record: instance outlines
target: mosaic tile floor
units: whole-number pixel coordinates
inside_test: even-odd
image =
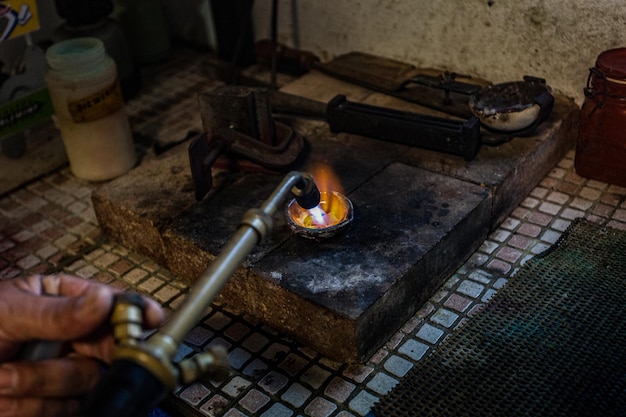
[[[188,336],[178,355],[182,358],[216,344],[228,347],[233,370],[232,377],[218,385],[197,383],[175,392],[176,402],[189,416],[336,417],[366,416],[375,401],[393,388],[411,368],[477,311],[514,276],[515,272],[525,261],[553,244],[574,218],[580,217],[626,230],[626,188],[582,178],[575,173],[572,150],[488,238],[476,252],[367,363],[359,365],[338,363],[327,359],[245,315],[214,306]],[[132,288],[152,296],[170,310],[175,310],[188,290],[184,283],[149,259],[131,252],[109,240],[100,233],[89,195],[99,185],[75,179],[66,167],[0,198],[0,280],[26,274],[64,271],[126,289]],[[195,91],[203,83],[202,62],[174,73],[171,69],[148,90],[129,103],[128,110],[134,130],[143,132],[138,144],[144,151],[144,158],[151,158],[160,134],[168,138],[202,127],[199,117],[195,117]],[[157,103],[160,110],[145,121]],[[176,94],[175,102],[166,98]]]

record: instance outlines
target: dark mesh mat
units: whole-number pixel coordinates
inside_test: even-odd
[[[576,220],[553,247],[529,261],[489,303],[486,307],[419,364],[385,397],[372,410],[376,417],[405,416],[409,417],[514,416],[603,416],[626,416],[626,232],[601,227],[583,220]]]

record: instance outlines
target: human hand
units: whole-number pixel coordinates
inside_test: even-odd
[[[106,330],[115,295],[118,291],[111,287],[68,275],[35,276],[10,280],[0,282],[0,417],[50,417],[74,415],[79,409],[81,397],[93,390],[100,378],[102,362],[111,362],[114,344],[111,332]],[[18,361],[19,350],[27,342],[37,340],[56,340],[66,342],[67,353],[58,358],[35,361]],[[159,326],[163,318],[163,312],[157,302],[148,299],[144,315],[144,322],[148,328]]]

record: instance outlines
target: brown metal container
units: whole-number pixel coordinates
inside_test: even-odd
[[[576,150],[575,163],[576,172],[582,176],[626,187],[626,48],[618,48],[605,51],[598,56],[595,67],[591,68],[585,90],[585,99],[581,109],[581,115],[579,133]]]

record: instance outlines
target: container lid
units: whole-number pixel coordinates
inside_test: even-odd
[[[49,68],[56,71],[75,72],[80,72],[100,65],[106,57],[105,47],[102,41],[97,38],[85,37],[83,38],[74,38],[58,42],[49,47],[46,51],[45,58]]]
[[[608,77],[611,78],[622,79],[626,79],[626,48],[615,48],[617,49],[612,49],[602,52],[597,58],[596,63],[596,67]]]

